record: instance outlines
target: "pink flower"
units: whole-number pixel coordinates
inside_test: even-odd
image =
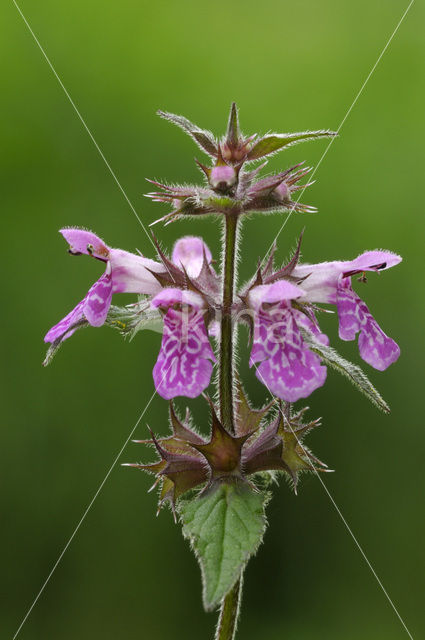
[[[307,397],[316,389],[324,384],[326,377],[326,367],[322,366],[319,357],[308,349],[303,340],[299,327],[306,327],[318,334],[322,342],[328,340],[319,331],[311,320],[300,311],[292,307],[291,300],[300,299],[305,293],[303,289],[285,280],[281,280],[269,285],[260,285],[251,289],[248,297],[249,305],[255,312],[254,340],[250,358],[250,366],[260,363],[256,370],[256,376],[270,391],[273,395],[290,402]]]
[[[57,324],[50,329],[44,338],[45,342],[53,342],[59,339],[63,340],[71,336],[76,329],[75,325],[84,319],[88,321],[90,325],[97,327],[104,324],[110,307],[113,294],[125,292],[144,294],[155,294],[162,288],[151,271],[156,272],[164,271],[163,265],[147,258],[118,249],[111,249],[95,234],[83,229],[67,228],[60,231],[69,245],[69,252],[74,255],[85,254],[104,262],[106,267],[104,274],[94,283],[85,296],[70,313]]]
[[[301,302],[336,304],[339,318],[339,337],[344,340],[353,340],[359,332],[358,344],[361,357],[373,367],[382,371],[398,359],[400,352],[398,345],[384,333],[370,312],[368,307],[353,290],[351,284],[351,276],[368,271],[382,271],[398,264],[403,258],[391,252],[378,250],[365,252],[351,261],[343,261],[325,262],[311,265],[305,264],[297,265],[291,273],[292,277],[302,280],[302,288],[305,294],[299,298]]]
[[[128,292],[153,296],[152,307],[161,309],[164,313],[164,329],[161,349],[153,372],[154,380],[158,393],[168,399],[181,395],[195,398],[208,386],[215,357],[208,340],[204,319],[205,303],[202,295],[179,288],[163,288],[159,281],[166,276],[173,277],[173,273],[167,273],[167,265],[118,249],[111,249],[94,233],[80,229],[62,229],[61,233],[70,245],[70,253],[74,255],[85,254],[104,262],[106,266],[105,272],[92,286],[86,295],[73,310],[46,334],[45,342],[61,341],[72,335],[82,322],[86,321],[93,326],[101,326],[106,320],[114,293]],[[201,274],[205,261],[210,265],[212,258],[211,252],[200,237],[187,236],[178,240],[173,248],[172,261],[168,263],[170,269],[176,267],[174,275],[180,275],[180,287],[185,280],[184,272],[194,280]],[[158,280],[154,274],[160,275]]]
[[[167,288],[160,292],[152,301],[152,307],[163,309],[164,314],[164,328],[160,352],[153,370],[153,377],[157,392],[165,399],[169,399],[179,396],[196,397],[202,393],[209,384],[211,377],[215,357],[209,342],[204,319],[205,304],[202,296],[192,291],[171,288]]]
[[[177,241],[174,246],[172,254],[172,261],[177,266],[182,266],[186,271],[190,278],[196,278],[201,271],[204,257],[204,254],[209,264],[212,260],[212,255],[210,250],[201,238],[193,236],[185,236]]]

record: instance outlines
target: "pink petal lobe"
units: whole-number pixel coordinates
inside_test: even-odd
[[[195,292],[188,290],[184,290],[172,287],[164,289],[152,299],[151,305],[155,308],[162,306],[163,307],[169,307],[175,304],[189,305],[195,309],[201,309],[205,304],[201,295]]]
[[[165,399],[170,399],[177,396],[196,397],[202,393],[209,384],[211,378],[213,366],[211,361],[215,361],[215,357],[209,342],[202,311],[192,309],[188,311],[169,308],[164,318],[164,330],[160,352],[153,370],[154,381],[157,392]]]
[[[86,298],[85,298],[79,302],[73,310],[58,323],[51,328],[44,337],[44,342],[51,343],[62,337],[63,340],[68,338],[76,331],[74,329],[70,331],[68,329],[84,318],[83,310]]]
[[[311,318],[304,313],[296,309],[293,309],[292,312],[298,326],[306,329],[311,332],[316,339],[321,343],[327,346],[329,345],[329,339],[327,335],[321,332],[317,319],[311,311]]]
[[[389,251],[375,250],[373,251],[366,251],[350,262],[343,263],[344,267],[344,275],[351,275],[365,271],[382,271],[397,265],[402,261],[402,257]]]
[[[298,264],[291,273],[291,276],[300,279],[300,285],[305,292],[302,300],[313,302],[336,304],[336,295],[339,279],[341,275],[348,276],[367,271],[379,271],[387,269],[398,264],[403,259],[399,256],[389,251],[374,250],[376,251],[366,251],[353,260],[349,261],[341,261],[325,262],[314,264]]]
[[[109,253],[109,247],[104,243],[102,239],[92,232],[83,229],[75,228],[65,228],[60,230],[60,232],[68,243],[72,253],[80,253],[98,258],[104,260],[108,259]]]
[[[181,238],[175,243],[172,254],[172,260],[176,266],[183,266],[191,278],[196,278],[201,271],[204,258],[204,251],[208,263],[211,263],[212,255],[210,250],[200,237],[190,236],[186,236]]]
[[[161,285],[151,272],[158,273],[166,270],[163,265],[153,260],[119,249],[111,249],[109,255],[109,261],[111,270],[113,289],[113,293],[120,293],[124,292],[150,295],[158,293],[161,289]]]
[[[292,310],[289,303],[283,302],[273,309],[259,310],[255,324],[253,348],[251,353],[250,364],[260,363],[256,371],[256,376],[273,394],[282,399],[290,402],[294,402],[301,398],[306,398],[316,389],[324,384],[326,377],[326,367],[321,365],[319,357],[308,349],[303,340]]]
[[[112,283],[110,273],[105,273],[90,289],[87,294],[84,303],[83,312],[88,322],[93,326],[98,327],[103,325],[105,321],[111,304],[112,296]]]
[[[337,294],[337,307],[339,319],[339,335],[342,340],[353,340],[360,331],[358,342],[360,354],[363,360],[379,371],[383,371],[399,358],[400,352],[398,345],[384,333],[370,312],[367,306],[351,288],[350,278],[340,278]]]
[[[259,285],[251,289],[248,295],[249,304],[254,309],[259,309],[264,302],[269,304],[301,297],[304,293],[303,289],[286,280],[280,280],[272,284],[264,285]]]

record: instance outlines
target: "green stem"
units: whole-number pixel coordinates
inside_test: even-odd
[[[233,298],[235,275],[235,260],[237,229],[237,216],[227,215],[225,219],[225,245],[222,270],[223,282],[220,352],[219,389],[221,420],[223,425],[231,434],[235,434],[233,400],[233,335],[231,311],[233,302]]]
[[[240,607],[240,603],[242,594],[242,576],[223,600],[221,607],[216,633],[215,640],[233,640],[235,636]]]
[[[222,314],[221,321],[219,385],[220,413],[222,424],[231,434],[235,434],[233,395],[234,365],[234,351],[232,318],[231,314],[235,284],[235,271],[238,216],[227,215],[225,219],[225,245],[222,268],[223,284]],[[216,633],[215,640],[233,640],[235,636],[240,607],[242,588],[242,575],[229,593],[223,598]]]

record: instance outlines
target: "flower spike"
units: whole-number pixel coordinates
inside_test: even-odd
[[[152,191],[146,196],[167,205],[169,211],[158,219],[167,225],[178,220],[210,215],[220,218],[224,232],[219,268],[203,239],[191,234],[178,239],[170,252],[164,249],[153,234],[157,256],[155,260],[110,247],[93,232],[82,229],[62,229],[71,256],[85,255],[104,263],[104,272],[70,313],[48,332],[45,339],[51,343],[44,363],[48,362],[63,341],[81,327],[109,325],[131,339],[143,328],[161,333],[161,343],[152,376],[157,393],[169,402],[169,432],[159,438],[150,430],[150,439],[133,441],[154,447],[156,461],[126,465],[155,475],[152,489],[158,490],[158,511],[167,503],[195,551],[202,568],[204,608],[212,610],[222,603],[219,630],[226,626],[226,637],[234,637],[241,578],[248,560],[261,543],[266,525],[265,509],[272,484],[283,474],[296,493],[301,472],[327,472],[331,470],[304,445],[304,437],[320,424],[320,419],[305,420],[306,407],[295,411],[293,404],[323,387],[329,369],[341,373],[376,406],[388,414],[390,409],[361,368],[339,355],[319,326],[319,312],[335,313],[321,305],[333,305],[338,315],[340,339],[357,340],[361,358],[382,372],[399,358],[400,348],[380,327],[364,302],[353,289],[352,277],[367,283],[366,273],[385,270],[401,262],[401,257],[386,250],[366,251],[353,260],[307,264],[300,261],[303,231],[288,261],[276,265],[276,241],[264,259],[252,265],[253,275],[240,289],[237,282],[237,253],[242,217],[275,212],[314,213],[316,207],[298,201],[312,182],[309,168],[302,161],[278,172],[265,171],[268,156],[302,141],[334,137],[336,133],[326,130],[295,133],[242,134],[237,106],[232,102],[224,136],[218,137],[181,116],[161,111],[157,114],[184,130],[210,159],[196,162],[204,177],[201,185],[178,185],[149,179]],[[246,325],[250,351],[249,364],[267,390],[270,402],[254,409],[239,378],[236,352],[237,323]],[[205,430],[195,428],[188,408],[184,419],[173,401],[177,397],[195,398],[201,395],[207,401],[211,417]],[[138,300],[121,308],[112,304],[113,295],[125,292],[139,294]],[[216,400],[206,395],[217,359]]]

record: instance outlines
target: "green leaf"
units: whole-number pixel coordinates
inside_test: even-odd
[[[337,133],[327,130],[320,130],[318,131],[309,131],[297,133],[285,134],[270,134],[263,137],[254,144],[247,157],[248,161],[252,161],[274,153],[282,149],[304,141],[325,137],[334,137]]]
[[[316,340],[311,332],[301,329],[302,334],[305,341],[311,350],[320,356],[324,364],[332,367],[347,377],[373,404],[386,413],[390,413],[390,409],[388,405],[360,367],[346,360],[341,356],[332,348],[321,343]]]
[[[200,564],[202,574],[204,607],[208,611],[217,607],[239,578],[251,555],[255,553],[262,540],[266,525],[264,508],[270,496],[259,492],[255,492],[247,485],[237,483],[221,483],[204,496],[180,500],[179,513],[182,523],[184,537],[189,539]]]

